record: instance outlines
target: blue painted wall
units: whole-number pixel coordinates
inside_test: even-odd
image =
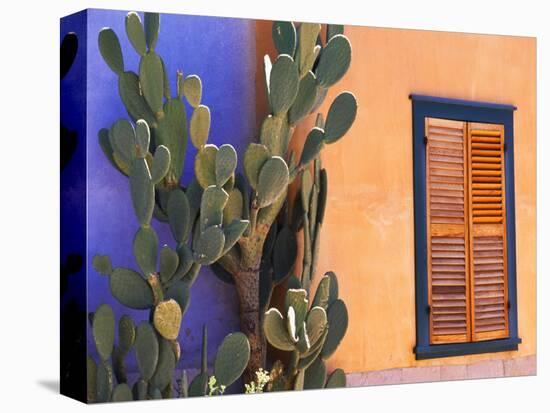
[[[88,10],[87,88],[87,223],[88,239],[86,264],[88,273],[88,311],[93,311],[102,303],[111,303],[118,317],[125,312],[131,314],[136,322],[148,318],[148,311],[128,311],[111,297],[107,278],[96,273],[91,265],[94,254],[107,254],[112,257],[113,265],[138,269],[132,254],[132,241],[138,226],[131,203],[128,180],[113,168],[103,154],[97,140],[97,133],[101,128],[110,127],[118,118],[129,118],[118,95],[117,78],[102,59],[97,44],[98,33],[102,27],[111,27],[119,37],[123,51],[126,70],[138,70],[138,56],[127,39],[124,26],[125,11]],[[197,74],[203,81],[203,103],[211,107],[212,123],[209,142],[217,144],[232,143],[241,155],[246,144],[255,135],[255,64],[254,21],[237,19],[162,14],[159,39],[156,50],[163,58],[170,77],[172,94],[175,94],[175,76],[177,68],[183,70],[184,75]],[[197,368],[200,364],[201,327],[206,323],[209,329],[209,359],[211,363],[215,350],[225,335],[239,329],[237,296],[234,287],[218,280],[208,268],[203,268],[198,279],[192,288],[190,306],[184,318],[179,340],[182,350],[179,368]],[[191,179],[196,150],[189,144],[185,166],[184,185]],[[168,227],[155,221],[153,225],[158,232],[160,242],[175,246]],[[89,333],[88,343],[90,350],[94,347]],[[128,369],[136,369],[133,359]]]
[[[86,14],[76,14],[68,17],[62,22],[60,33],[60,41],[69,33],[76,33],[78,40],[78,48],[72,66],[60,83],[60,102],[61,112],[60,121],[63,126],[75,134],[76,138],[76,147],[60,174],[61,191],[60,196],[61,220],[61,263],[64,264],[70,254],[85,254],[86,242],[85,230],[86,218],[85,200],[86,196],[86,171],[85,167],[86,157],[86,89],[83,84],[86,67]],[[62,306],[72,300],[78,300],[83,306],[83,299],[85,288],[85,272],[81,271],[77,274],[71,274],[71,288],[61,299]]]
[[[85,263],[86,249],[86,92],[85,80],[87,40],[85,35],[87,24],[85,12],[69,16],[61,21],[60,42],[70,33],[76,34],[78,47],[71,66],[60,82],[60,95],[61,151],[62,167],[60,175],[60,209],[61,214],[60,237],[61,241],[60,252],[61,276],[60,317],[61,321],[60,334],[60,392],[84,402],[86,395],[86,269]],[[61,60],[72,59],[61,53]],[[63,129],[71,132],[63,134]]]

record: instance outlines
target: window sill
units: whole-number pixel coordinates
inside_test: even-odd
[[[518,345],[523,341],[518,337],[510,337],[512,338],[465,343],[444,344],[423,346],[416,346],[414,350],[417,360],[446,357],[498,352],[507,351],[513,351],[518,350]]]

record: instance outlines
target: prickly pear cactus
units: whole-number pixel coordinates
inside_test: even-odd
[[[125,19],[126,34],[139,60],[138,68],[127,67],[117,34],[110,28],[101,29],[97,44],[106,65],[117,76],[119,94],[129,116],[98,132],[99,144],[112,166],[128,178],[133,209],[139,226],[133,240],[133,250],[138,270],[114,266],[107,255],[96,255],[92,262],[97,272],[108,277],[112,294],[122,304],[133,309],[150,311],[149,321],[130,329],[127,320],[119,326],[124,336],[123,343],[133,342],[141,374],[131,391],[133,399],[148,399],[172,396],[173,371],[181,353],[177,339],[190,299],[189,291],[203,265],[212,265],[219,278],[235,285],[240,302],[241,334],[229,336],[220,348],[213,376],[207,372],[204,350],[202,372],[188,384],[186,375],[179,394],[194,396],[206,394],[209,380],[214,377],[219,385],[227,386],[244,372],[245,382],[250,382],[264,365],[266,348],[263,333],[274,346],[292,352],[292,364],[285,367],[287,380],[280,373],[276,381],[297,389],[317,385],[324,367],[324,359],[334,352],[347,327],[347,311],[328,280],[309,307],[309,287],[315,274],[321,226],[326,202],[326,172],[321,167],[320,154],[325,147],[339,141],[353,125],[358,105],[352,93],[343,91],[332,102],[325,118],[318,113],[316,125],[308,133],[299,159],[288,149],[297,125],[321,106],[329,89],[343,77],[350,66],[352,50],[342,26],[329,25],[323,35],[320,24],[308,23],[274,22],[272,34],[278,54],[274,59],[264,56],[265,80],[269,109],[258,133],[258,142],[250,143],[242,157],[244,176],[236,172],[239,157],[231,144],[218,146],[208,143],[212,116],[210,109],[202,102],[203,85],[199,76],[176,73],[176,92],[170,90],[169,74],[162,58],[155,50],[161,35],[160,15],[146,12],[142,20],[139,14],[130,12]],[[123,359],[129,352],[127,344],[118,344],[112,357],[116,372],[102,361],[96,368],[97,374],[89,379],[97,401],[126,400],[129,394],[126,386],[114,386],[126,383]],[[283,313],[268,308],[273,289],[286,282],[289,286],[287,305]],[[194,176],[183,186],[182,174],[189,141],[195,147]],[[152,219],[169,226],[174,243],[160,246]],[[295,180],[300,183],[300,201],[291,208],[287,199],[288,188]],[[303,228],[304,256],[298,257],[297,232]],[[303,259],[303,271],[300,278],[291,276],[297,259]],[[99,341],[102,355],[108,354],[110,335]],[[332,373],[331,388],[342,382],[340,373]],[[188,118],[184,99],[188,102],[192,112]]]
[[[292,22],[274,22],[272,33],[278,56],[273,60],[267,55],[264,59],[265,83],[270,112],[262,122],[258,143],[250,143],[243,157],[244,170],[249,189],[237,188],[242,192],[236,198],[243,207],[242,217],[251,221],[238,243],[239,248],[231,249],[216,262],[225,270],[221,278],[235,282],[240,299],[242,330],[249,338],[252,350],[250,363],[245,375],[249,380],[261,366],[265,351],[261,330],[258,326],[269,303],[273,289],[287,281],[292,273],[297,256],[297,231],[303,229],[304,243],[303,272],[300,278],[301,287],[307,291],[315,273],[319,249],[319,237],[326,203],[327,185],[326,172],[321,166],[320,154],[325,147],[339,141],[351,127],[357,114],[357,104],[352,92],[341,92],[331,104],[324,122],[323,114],[318,114],[316,123],[307,136],[299,159],[288,149],[297,125],[308,115],[316,112],[325,99],[328,90],[344,76],[351,63],[351,46],[341,26],[328,26],[323,42],[320,24],[303,23],[297,28]],[[288,186],[296,180],[301,184],[298,208],[289,208],[287,198]]]
[[[338,298],[338,287],[335,273],[330,272],[325,274],[319,283],[312,302],[308,301],[308,292],[304,289],[288,289],[286,293],[285,308],[283,313],[276,308],[271,308],[264,314],[263,328],[267,341],[274,347],[279,350],[290,352],[290,362],[286,369],[286,374],[276,374],[280,383],[278,390],[289,389],[314,389],[328,387],[345,387],[345,375],[341,369],[336,369],[327,380],[327,372],[325,361],[333,354],[347,331],[348,323],[348,314],[344,302]],[[276,369],[281,369],[280,365],[276,365]],[[276,373],[272,369],[272,376]]]
[[[201,362],[201,370],[195,377],[188,386],[182,381],[182,394],[194,397],[209,395],[214,395],[214,393],[208,391],[208,384],[214,382],[217,386],[218,394],[223,394],[225,388],[229,386],[239,379],[246,367],[250,356],[250,346],[247,337],[243,334],[239,332],[230,334],[224,338],[216,353],[213,371],[213,375],[209,375],[207,367],[207,329],[204,325],[203,330]]]
[[[126,70],[118,37],[111,29],[105,28],[99,34],[99,49],[106,63],[119,78],[119,93],[131,119],[120,119],[108,129],[102,129],[99,134],[100,143],[107,157],[114,167],[128,177],[132,204],[139,226],[133,239],[133,251],[139,272],[129,268],[113,267],[110,257],[96,254],[92,264],[97,272],[108,277],[111,293],[122,304],[132,309],[150,311],[150,322],[141,322],[136,328],[127,315],[120,319],[118,346],[114,346],[114,315],[109,306],[101,306],[93,317],[93,333],[101,360],[99,365],[89,358],[90,371],[98,371],[89,377],[89,387],[95,389],[90,396],[90,401],[121,401],[131,399],[150,399],[172,396],[172,379],[181,351],[177,340],[183,317],[189,303],[189,290],[196,278],[202,265],[213,263],[233,246],[248,226],[248,221],[240,219],[240,213],[232,212],[232,220],[224,219],[224,209],[234,182],[237,154],[231,145],[216,146],[206,144],[210,125],[209,107],[201,104],[202,83],[196,74],[183,79],[181,72],[177,73],[177,93],[172,99],[162,59],[155,51],[160,29],[159,14],[145,14],[144,24],[137,13],[131,12],[126,16],[126,33],[140,60],[138,73]],[[190,123],[191,140],[201,154],[208,150],[215,155],[212,159],[197,156],[196,170],[212,172],[212,181],[202,186],[206,180],[193,180],[186,188],[179,185],[186,151],[188,126],[183,96],[194,109]],[[246,337],[239,333],[239,344],[221,347],[222,360],[230,360],[234,351],[239,351],[242,368],[239,372],[222,366],[221,373],[228,384],[240,376],[248,361],[249,346]],[[134,346],[140,377],[129,393],[124,360]],[[159,245],[158,237],[151,223],[153,217],[168,223],[174,238],[175,246]]]

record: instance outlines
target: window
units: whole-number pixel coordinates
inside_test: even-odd
[[[521,341],[517,335],[513,153],[513,106],[412,95],[413,113],[414,179],[417,344],[415,350],[417,359],[511,350],[516,350]]]

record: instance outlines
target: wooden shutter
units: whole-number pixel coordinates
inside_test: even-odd
[[[426,177],[428,248],[428,280],[430,312],[430,343],[434,344],[470,341],[470,319],[469,264],[467,194],[468,175],[466,171],[467,146],[466,141],[467,132],[466,123],[440,119],[426,118]]]
[[[504,129],[502,125],[496,125],[476,123],[468,123],[468,147],[469,185],[471,189],[469,193],[470,247],[471,260],[470,265],[471,288],[470,297],[472,304],[472,340],[477,341],[508,337],[508,310],[506,228],[505,199],[504,136]]]

